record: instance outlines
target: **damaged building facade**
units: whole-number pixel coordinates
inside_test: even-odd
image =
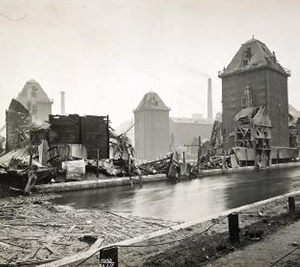
[[[87,163],[91,164],[91,168],[98,167],[92,160],[104,160],[109,158],[109,149],[110,139],[109,120],[108,116],[80,116],[76,114],[66,115],[51,115],[51,110],[52,102],[39,84],[35,80],[30,80],[26,84],[15,100],[13,98],[6,112],[5,125],[6,132],[5,149],[5,153],[0,159],[0,173],[3,179],[8,185],[12,185],[19,190],[23,190],[24,186],[23,182],[28,180],[25,188],[25,192],[29,192],[35,182],[42,183],[47,183],[51,179],[58,177],[60,181],[65,179],[70,180],[83,179],[85,176]],[[37,177],[37,181],[31,182],[33,176]],[[36,174],[32,176],[33,169]]]
[[[28,143],[29,134],[29,130],[32,125],[32,118],[29,111],[18,101],[13,98],[6,112],[6,152],[23,147],[24,145]]]
[[[22,147],[24,142],[25,144],[28,140],[29,136],[29,128],[33,125],[38,125],[48,120],[48,117],[52,110],[52,106],[53,102],[49,98],[39,83],[32,79],[32,80],[27,81],[23,88],[16,98],[12,100],[9,107],[6,111],[5,125],[6,131],[6,143],[5,147],[7,152]]]
[[[222,118],[222,132],[224,147],[228,151],[233,150],[240,165],[253,165],[257,167],[267,167],[274,163],[285,162],[297,159],[299,153],[297,139],[299,132],[297,124],[297,117],[290,114],[288,99],[288,78],[290,75],[290,71],[280,65],[276,57],[275,53],[270,51],[266,45],[253,37],[252,39],[243,44],[227,67],[223,71],[219,72],[219,76],[222,80],[222,105],[223,109]]]
[[[289,147],[289,134],[288,119],[289,115],[288,106],[288,88],[287,84],[290,71],[282,67],[279,63],[274,52],[272,53],[266,45],[257,39],[252,39],[243,44],[227,67],[223,71],[219,72],[219,76],[222,80],[222,105],[223,109],[222,118],[222,128],[223,136],[226,137],[235,132],[235,125],[234,116],[242,109],[248,107],[265,107],[265,112],[269,115],[272,125],[272,134],[271,145],[276,146]]]
[[[70,145],[82,145],[86,151],[86,153],[82,153],[82,156],[86,154],[86,158],[97,158],[97,151],[99,151],[99,158],[109,158],[109,120],[108,116],[93,116],[89,115],[85,116],[80,116],[76,114],[72,114],[68,115],[50,115],[49,120],[50,126],[48,134],[48,139],[49,143],[52,147],[55,146],[67,144]],[[79,150],[83,150],[80,147]]]

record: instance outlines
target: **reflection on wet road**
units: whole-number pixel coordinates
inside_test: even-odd
[[[221,212],[230,209],[276,196],[300,189],[300,167],[277,170],[229,174],[230,175],[203,178],[187,181],[182,181],[176,184],[171,184],[164,182],[145,184],[141,187],[137,186],[136,187],[124,186],[110,188],[79,191],[64,193],[64,197],[54,201],[58,204],[65,204],[70,205],[76,208],[95,209],[112,210],[111,211],[128,213],[141,216],[160,218],[167,220],[178,221],[190,221]]]

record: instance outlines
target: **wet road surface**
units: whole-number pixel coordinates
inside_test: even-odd
[[[202,178],[188,181],[184,181],[174,184],[163,182],[153,183],[135,187],[125,186],[70,192],[64,193],[64,197],[55,200],[55,204],[68,205],[76,208],[109,210],[118,213],[131,214],[140,216],[160,218],[166,220],[186,222],[218,213],[230,209],[273,197],[300,189],[300,167],[293,168],[277,170],[229,174],[224,176],[218,176]]]

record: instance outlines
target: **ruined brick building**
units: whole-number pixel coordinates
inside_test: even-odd
[[[223,109],[222,118],[223,124],[222,126],[223,136],[227,136],[235,130],[235,126],[234,117],[241,109],[246,107],[247,93],[251,95],[252,101],[251,105],[255,107],[262,106],[266,106],[266,111],[270,118],[273,127],[271,145],[289,147],[288,108],[288,78],[291,72],[281,66],[278,61],[274,52],[272,53],[266,45],[257,39],[253,38],[242,45],[229,64],[223,71],[219,72],[219,76],[222,80],[222,105]]]

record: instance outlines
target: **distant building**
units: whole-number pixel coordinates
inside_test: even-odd
[[[170,147],[169,118],[169,114],[170,108],[167,107],[158,95],[157,93],[151,91],[144,95],[144,96],[137,108],[134,111],[134,120],[135,124],[134,128],[135,144],[135,149],[136,155],[138,159],[145,159],[149,160],[164,156],[170,151]]]
[[[16,99],[17,100],[27,108],[32,118],[32,122],[39,124],[43,123],[44,121],[48,120],[49,114],[51,114],[52,102],[47,95],[39,83],[32,79],[32,80],[27,81],[25,85],[20,93]]]
[[[192,118],[180,117],[171,117],[170,120],[171,145],[174,150],[181,151],[185,150],[191,152],[191,154],[195,154],[199,148],[197,146],[199,142],[198,139],[201,135],[201,143],[210,139],[213,122],[213,120],[204,119],[200,114],[193,114]]]
[[[223,135],[227,136],[235,130],[234,116],[242,109],[249,105],[247,104],[250,94],[252,101],[251,105],[255,107],[261,106],[265,106],[273,127],[272,132],[272,138],[271,145],[276,146],[289,146],[288,108],[288,91],[287,82],[290,72],[281,66],[277,60],[274,51],[273,54],[263,42],[253,38],[243,44],[227,67],[223,71],[219,72],[219,76],[222,80],[222,104],[223,108],[222,117],[223,122],[222,127]]]

